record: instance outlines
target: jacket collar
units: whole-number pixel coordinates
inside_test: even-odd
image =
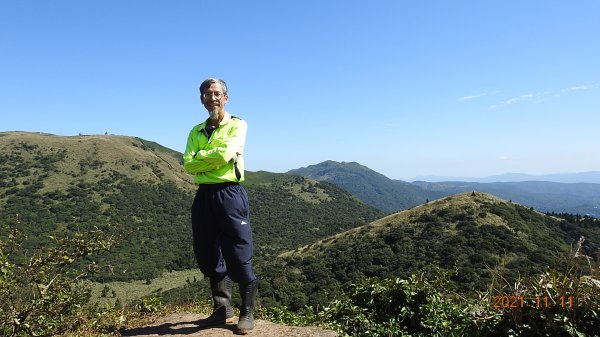
[[[229,123],[231,119],[231,115],[227,112],[225,111],[223,118],[219,124],[218,127],[222,126],[220,125],[225,125]],[[204,122],[198,125],[197,129],[200,133],[201,131],[201,130],[205,128],[208,122],[209,118],[207,118]]]

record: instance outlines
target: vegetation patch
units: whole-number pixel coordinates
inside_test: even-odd
[[[90,284],[90,303],[101,307],[107,304],[117,307],[133,303],[144,297],[150,297],[172,289],[182,287],[189,283],[199,281],[203,279],[202,274],[196,269],[166,272],[156,278],[149,280],[139,280],[124,282],[118,281],[103,283],[94,282]]]

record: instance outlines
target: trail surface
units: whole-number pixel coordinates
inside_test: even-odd
[[[159,336],[164,337],[206,337],[204,336],[216,337],[235,336],[236,318],[233,323],[210,328],[201,328],[194,322],[206,316],[198,314],[173,314],[161,318],[152,324],[148,326],[121,331],[121,336],[138,337],[155,337]],[[261,320],[255,320],[256,327],[247,336],[276,337],[337,337],[336,332],[313,327],[298,327],[284,326]]]

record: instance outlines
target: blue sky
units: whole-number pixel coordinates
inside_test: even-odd
[[[207,114],[198,99],[198,84],[207,77],[222,77],[229,85],[228,111],[249,121],[246,151],[247,170],[280,172],[329,160],[359,162],[391,178],[402,179],[426,175],[465,176],[479,177],[510,172],[535,174],[600,171],[600,2],[596,1],[250,1],[23,1],[0,1],[0,131],[39,131],[62,135],[111,133],[145,138],[181,152],[190,128],[205,119]]]

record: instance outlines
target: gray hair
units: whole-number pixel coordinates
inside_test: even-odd
[[[208,78],[202,82],[199,88],[201,94],[203,94],[206,89],[210,87],[211,84],[220,84],[224,91],[222,94],[227,95],[228,90],[227,89],[227,85],[224,80],[217,78]]]

